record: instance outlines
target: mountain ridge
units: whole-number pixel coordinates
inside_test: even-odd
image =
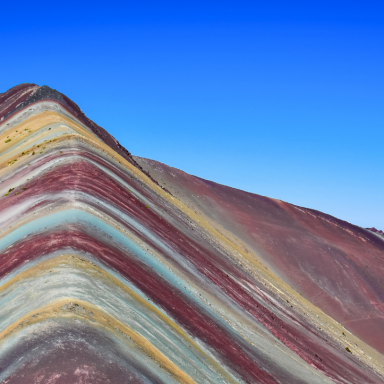
[[[69,109],[54,97],[57,91],[28,84],[15,87],[0,96],[0,126],[0,379],[8,384],[25,383],[126,383],[382,383],[384,376],[384,360],[380,351],[382,308],[382,269],[383,249],[379,238],[365,230],[342,226],[317,214],[283,202],[229,188],[182,173],[154,161],[127,155],[107,134],[102,134],[73,106]]]

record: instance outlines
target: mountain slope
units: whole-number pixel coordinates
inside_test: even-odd
[[[172,194],[192,209],[204,215],[219,230],[225,231],[228,236],[235,236],[239,244],[243,244],[245,251],[250,251],[284,281],[315,305],[342,324],[350,331],[382,353],[384,352],[384,241],[369,231],[315,210],[299,207],[282,201],[237,190],[189,175],[181,171],[151,160],[135,157],[136,161],[156,179],[166,185]]]
[[[294,261],[305,253],[298,244],[292,248],[290,259],[265,246],[265,236],[278,226],[281,230],[269,241],[281,241],[284,248],[289,241],[320,237],[313,247],[328,242],[334,229],[313,233],[313,228],[306,222],[314,212],[242,192],[228,193],[229,189],[185,175],[184,193],[178,194],[180,182],[163,185],[153,168],[166,167],[133,157],[108,133],[85,117],[77,106],[63,95],[49,88],[29,84],[16,87],[0,96],[0,279],[0,381],[6,383],[358,383],[383,383],[383,356],[332,319],[339,316],[332,301],[327,316],[309,290],[304,292],[300,279],[289,273],[296,270]],[[205,200],[233,199],[231,211],[225,210],[222,202],[199,207],[192,206],[190,201],[196,193],[190,181],[201,182],[199,193]],[[336,232],[338,248],[358,247],[359,242],[343,236],[343,228]],[[367,246],[379,260],[383,255],[382,246],[367,234]],[[334,277],[328,269],[307,271],[314,279]],[[358,275],[362,289],[380,295],[380,289],[370,285]],[[284,269],[280,265],[289,262],[293,269]]]

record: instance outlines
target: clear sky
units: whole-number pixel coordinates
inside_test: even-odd
[[[198,176],[238,188],[320,210],[361,226],[384,227],[384,1],[273,1],[198,1],[102,1],[60,1],[2,1],[0,11],[0,93],[21,82],[31,82],[56,88],[74,100],[89,117],[108,130],[133,154],[158,160]]]

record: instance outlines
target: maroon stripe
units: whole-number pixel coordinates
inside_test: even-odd
[[[320,370],[332,378],[336,379],[339,373],[352,381],[356,374],[358,378],[361,372],[346,359],[337,355],[343,356],[343,351],[336,345],[330,346],[324,341],[324,337],[309,324],[305,319],[301,319],[300,330],[295,326],[279,319],[275,314],[264,306],[227,275],[228,273],[236,279],[250,281],[248,277],[226,261],[222,255],[217,255],[207,244],[204,248],[201,242],[194,241],[148,208],[115,182],[101,170],[83,161],[61,166],[30,183],[26,192],[21,195],[13,195],[7,205],[14,204],[13,200],[25,198],[30,194],[38,194],[47,190],[56,192],[68,189],[82,191],[90,194],[95,197],[113,204],[120,210],[128,214],[147,228],[150,232],[155,234],[173,249],[195,266],[196,270],[206,277],[224,292],[230,298],[268,328],[272,334],[307,362]],[[184,269],[183,265],[172,259],[179,268]],[[150,243],[149,239],[145,239],[141,234],[136,232],[144,241]],[[141,192],[145,192],[138,184],[134,188],[140,188]],[[170,255],[163,255],[170,260]],[[151,244],[155,249],[157,244]],[[134,182],[128,178],[127,182]],[[114,218],[119,221],[118,217]]]
[[[157,304],[170,314],[174,319],[193,335],[205,342],[217,353],[223,358],[227,365],[242,376],[248,383],[276,383],[272,376],[262,369],[253,361],[257,356],[250,357],[243,349],[240,344],[228,335],[226,331],[200,310],[194,306],[181,291],[177,290],[166,282],[151,269],[113,247],[102,242],[86,234],[71,226],[71,229],[42,234],[32,236],[0,254],[0,277],[22,264],[27,260],[32,260],[41,256],[61,249],[70,247],[92,255],[113,268],[128,279]]]

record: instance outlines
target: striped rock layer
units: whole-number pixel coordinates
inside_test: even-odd
[[[384,284],[384,242],[381,236],[319,212],[215,184],[150,160],[134,157],[103,129],[85,117],[77,105],[60,93],[45,86],[21,84],[0,95],[0,383],[7,383],[275,383],[384,383],[384,369]]]

